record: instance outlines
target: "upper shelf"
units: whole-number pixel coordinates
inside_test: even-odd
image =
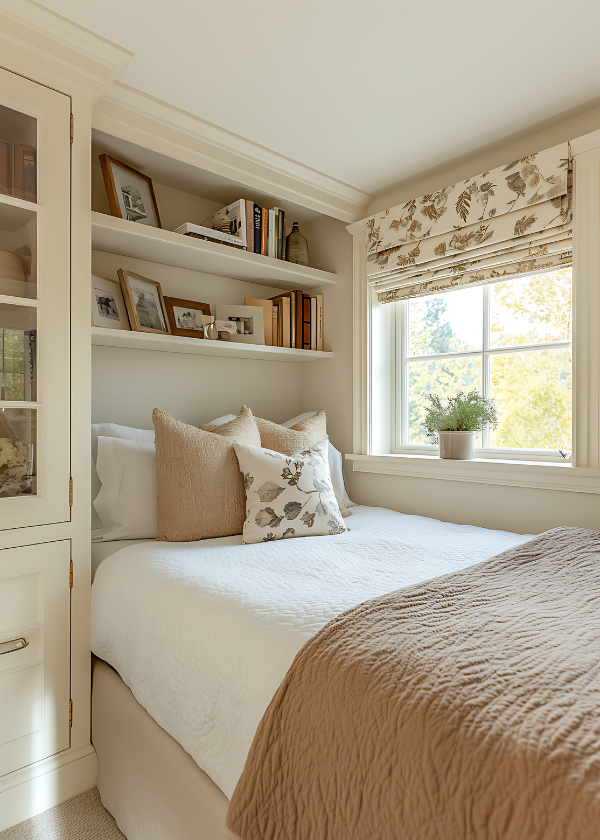
[[[337,275],[314,268],[294,264],[219,244],[139,224],[92,211],[92,245],[93,249],[172,266],[241,280],[282,289],[312,288],[337,282]]]

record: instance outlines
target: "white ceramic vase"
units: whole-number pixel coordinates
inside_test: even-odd
[[[438,431],[440,454],[440,458],[459,460],[469,460],[475,458],[475,444],[476,432],[472,431]]]

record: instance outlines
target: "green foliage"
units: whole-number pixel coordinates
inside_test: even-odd
[[[428,393],[427,398],[431,404],[425,410],[425,418],[422,424],[425,428],[428,437],[436,441],[438,431],[482,431],[486,424],[495,429],[498,424],[497,413],[492,400],[485,398],[475,390],[465,394],[461,390],[455,396],[448,399],[446,406],[443,405],[439,396]]]

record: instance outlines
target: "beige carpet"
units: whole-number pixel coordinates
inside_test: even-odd
[[[0,840],[125,840],[125,837],[119,830],[115,821],[111,815],[103,806],[97,788],[92,789],[30,819],[0,833]]]

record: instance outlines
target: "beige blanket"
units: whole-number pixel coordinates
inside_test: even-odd
[[[598,840],[600,836],[600,533],[559,527],[477,566],[371,600],[332,621],[302,648],[262,719],[229,808],[227,826],[243,840],[371,840],[389,838],[403,840]]]

